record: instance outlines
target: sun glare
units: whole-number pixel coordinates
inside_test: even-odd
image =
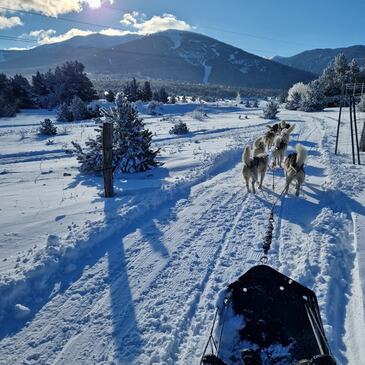
[[[101,0],[87,0],[88,5],[89,3],[90,8],[91,8],[95,9],[100,7],[101,5]]]

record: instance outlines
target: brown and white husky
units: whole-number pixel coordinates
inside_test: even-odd
[[[247,191],[251,193],[250,186],[251,182],[252,192],[255,193],[255,183],[258,182],[261,189],[263,182],[269,162],[269,158],[267,154],[263,153],[253,157],[251,155],[251,149],[248,144],[244,149],[242,157],[243,165],[242,174],[244,179],[246,183]],[[260,179],[258,178],[260,174]]]
[[[295,181],[296,183],[296,196],[298,196],[300,191],[301,186],[304,182],[305,178],[305,173],[304,166],[307,156],[307,150],[300,144],[296,144],[296,153],[290,153],[286,158],[284,164],[284,168],[286,179],[286,189],[285,193],[288,193],[289,187],[290,184]]]

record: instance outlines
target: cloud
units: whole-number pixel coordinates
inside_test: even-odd
[[[23,25],[23,24],[22,20],[18,17],[17,16],[7,17],[3,15],[0,14],[0,29],[3,29],[10,28],[18,26]]]
[[[151,18],[146,20],[145,14],[141,14],[137,12],[133,12],[124,14],[122,19],[120,22],[125,25],[129,26],[134,29],[141,34],[149,34],[157,32],[164,31],[169,29],[186,30],[191,30],[192,26],[182,20],[177,19],[176,15],[166,13],[161,16],[154,16]]]
[[[112,4],[114,0],[1,0],[1,6],[13,9],[17,9],[27,11],[31,11],[38,12],[45,15],[55,17],[59,15],[65,14],[73,12],[81,12],[85,5],[89,6],[91,8],[96,8],[100,7],[104,3],[108,3]]]
[[[63,34],[57,35],[55,29],[47,29],[49,30],[41,29],[32,31],[32,32],[23,34],[20,38],[35,40],[40,45],[55,43],[65,41],[76,36],[85,36],[93,34],[101,34],[111,36],[121,36],[129,34],[136,34],[145,35],[170,29],[185,30],[190,30],[194,28],[184,21],[177,19],[173,14],[164,14],[161,16],[154,16],[148,20],[145,14],[134,11],[134,12],[125,14],[120,22],[128,28],[125,30],[112,28],[108,28],[97,31],[89,30],[82,30],[77,28],[73,28]]]
[[[20,37],[26,39],[30,38],[36,40],[40,46],[41,45],[55,43],[65,41],[76,36],[85,36],[96,33],[92,31],[86,30],[81,30],[77,28],[73,28],[63,34],[55,36],[56,32],[54,29],[43,30],[45,29],[35,30],[29,33],[22,34]]]

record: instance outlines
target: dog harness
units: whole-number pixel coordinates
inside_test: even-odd
[[[304,173],[304,164],[298,166],[296,162],[297,156],[297,152],[296,154],[295,152],[288,155],[287,158],[289,162],[290,167],[294,169],[297,173],[298,172],[302,170]]]

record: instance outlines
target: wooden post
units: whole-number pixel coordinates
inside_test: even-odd
[[[340,129],[341,120],[342,112],[343,103],[344,95],[344,86],[342,86],[341,93],[340,106],[338,120],[337,128],[336,139],[335,150],[335,154],[337,154],[338,150],[339,135]]]
[[[113,145],[113,123],[104,122],[103,125],[102,137],[103,141],[103,166],[104,188],[104,194],[106,198],[114,196],[113,187],[113,169],[112,165],[113,155],[112,149]]]
[[[355,139],[357,155],[357,159],[359,166],[361,163],[360,158],[360,154],[358,136],[357,122],[356,109],[356,101],[354,96],[353,99],[353,113],[354,125]]]
[[[355,157],[354,139],[353,122],[353,112],[352,103],[353,101],[352,96],[349,96],[349,102],[350,120],[350,126],[351,140],[352,154],[353,164],[356,164]]]

